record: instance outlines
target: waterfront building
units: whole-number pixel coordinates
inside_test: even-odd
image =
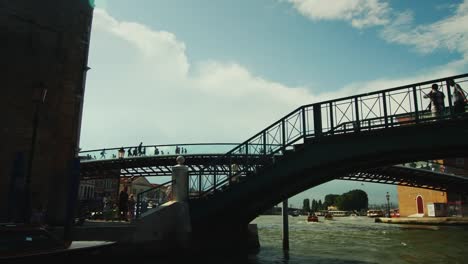
[[[435,205],[438,205],[444,208],[445,216],[468,216],[468,196],[457,193],[448,193],[444,191],[433,190],[403,186],[397,186],[400,216],[404,217],[418,217],[429,216],[428,209]],[[446,159],[433,161],[432,166],[425,163],[415,163],[416,168],[422,168],[452,174],[459,176],[468,177],[467,172],[467,158],[456,158],[452,159]]]
[[[96,184],[95,180],[87,180],[85,181],[81,181],[79,186],[78,197],[79,200],[83,200],[94,199],[96,196],[95,188]]]

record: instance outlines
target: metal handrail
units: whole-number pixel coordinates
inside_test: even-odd
[[[191,155],[204,154],[225,154],[226,150],[225,149],[229,149],[230,147],[239,145],[239,143],[184,143],[182,144],[171,144],[149,145],[142,145],[141,148],[145,150],[145,153],[136,153],[136,155],[128,156],[129,150],[138,150],[139,146],[133,146],[119,147],[107,148],[88,150],[84,150],[79,152],[80,159],[85,161],[88,160],[114,160],[131,157],[134,158],[142,157],[161,156],[166,156],[181,155],[188,154],[188,150],[184,153],[175,153],[175,147],[183,147],[186,149],[191,146],[198,147],[226,147],[218,152],[214,151],[205,152],[197,150],[199,152],[194,153],[192,149],[190,152]],[[113,153],[115,157],[110,158],[106,157],[103,158],[99,157],[94,158],[92,154],[98,154],[103,151],[108,152],[114,151],[117,153]],[[125,150],[124,151],[124,157],[119,157],[118,151],[121,149]],[[153,153],[146,153],[146,149],[153,149]],[[175,154],[169,154],[167,149],[170,148]],[[159,153],[155,155],[154,151],[157,147]],[[160,150],[167,151],[163,154],[161,154]]]
[[[219,158],[228,159],[235,154],[245,155],[246,163],[243,167],[244,174],[254,173],[260,165],[256,164],[249,166],[249,149],[259,154],[270,158],[276,153],[282,153],[294,144],[306,138],[315,138],[334,135],[329,132],[343,125],[342,119],[345,118],[351,122],[360,125],[353,130],[357,132],[367,128],[386,128],[391,126],[396,118],[406,116],[413,116],[411,121],[396,121],[400,125],[404,124],[411,125],[428,121],[434,121],[453,116],[453,103],[451,99],[451,92],[448,86],[448,80],[453,79],[467,78],[468,74],[457,75],[378,91],[305,105],[299,107],[279,120],[232,149]],[[424,85],[446,82],[440,86],[447,89],[446,99],[448,103],[448,112],[437,118],[428,117],[426,107],[422,106],[426,99],[424,96],[430,88]],[[221,187],[231,180],[232,174],[231,170],[217,171],[217,163],[215,159],[208,167],[214,167],[212,178],[204,180],[212,185],[205,189],[200,175],[198,177],[199,193],[203,196]],[[261,140],[264,144],[269,140],[273,140],[279,143],[280,147],[268,152],[249,148],[253,143],[258,145]],[[369,123],[374,120],[382,122],[375,126],[366,126],[365,121]],[[340,114],[338,123],[333,122],[336,115]],[[371,108],[367,105],[365,100],[371,100]],[[341,109],[341,105],[348,105],[346,109]],[[373,109],[377,102],[378,109]],[[370,114],[377,117],[368,118]],[[465,79],[457,82],[466,82]],[[310,113],[313,113],[310,121]],[[323,118],[326,118],[325,126]],[[289,126],[291,122],[295,123]]]
[[[142,213],[141,210],[143,202],[142,196],[147,193],[154,191],[155,191],[158,189],[163,189],[161,188],[166,187],[170,188],[175,182],[175,180],[171,180],[162,184],[144,191],[137,194],[137,198],[136,205],[137,206],[136,211],[136,218],[138,219]],[[167,197],[165,198],[169,198],[171,197]]]

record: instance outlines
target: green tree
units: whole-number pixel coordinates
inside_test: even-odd
[[[341,195],[333,194],[327,194],[325,197],[323,205],[324,209],[327,209],[328,206],[332,206],[337,204],[336,203],[337,198]]]
[[[318,202],[314,199],[312,199],[311,210],[313,212],[315,212],[319,210],[318,207]]]
[[[355,210],[359,211],[362,210],[366,210],[368,207],[368,198],[367,193],[361,190],[356,189],[343,194],[338,198],[336,200],[336,204],[339,209],[342,210],[350,211]]]
[[[303,206],[302,208],[303,212],[310,212],[310,200],[308,199],[304,199],[303,202]]]
[[[321,199],[319,199],[317,206],[318,210],[323,210],[324,209],[323,206]]]

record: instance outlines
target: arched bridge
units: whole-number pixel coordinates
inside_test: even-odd
[[[194,236],[200,238],[221,234],[226,235],[225,230],[232,230],[233,236],[262,212],[285,199],[310,188],[336,178],[358,172],[366,172],[385,167],[389,173],[389,166],[415,161],[468,156],[468,115],[464,112],[456,114],[452,98],[453,88],[448,85],[451,79],[463,86],[467,86],[468,73],[394,88],[301,106],[224,154],[213,158],[190,176],[191,199],[189,200],[191,221]],[[436,82],[445,94],[445,106],[438,115],[432,115],[428,109],[430,88]],[[239,172],[245,179],[237,184],[231,184],[232,180]],[[367,177],[362,175],[352,176],[356,179]],[[239,170],[233,170],[234,163],[239,166]],[[172,156],[170,165],[175,160]],[[208,235],[207,230],[214,231]],[[121,168],[115,167],[119,173]]]

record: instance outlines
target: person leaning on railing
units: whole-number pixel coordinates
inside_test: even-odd
[[[465,112],[465,108],[467,101],[467,99],[464,91],[459,84],[455,83],[454,79],[450,79],[448,83],[449,83],[449,85],[454,87],[453,95],[454,109],[454,113],[456,114],[463,113]]]
[[[443,110],[444,112],[445,105],[444,101],[445,95],[444,93],[438,90],[439,88],[438,84],[433,83],[435,84],[432,84],[432,88],[431,91],[423,96],[425,98],[429,98],[431,102],[430,101],[429,108],[430,108],[432,113],[432,117],[438,117],[443,115]]]

